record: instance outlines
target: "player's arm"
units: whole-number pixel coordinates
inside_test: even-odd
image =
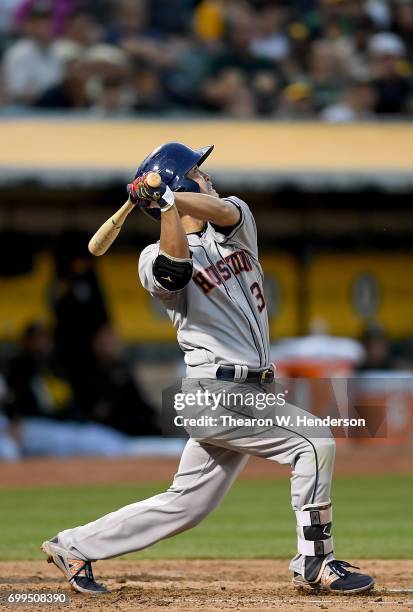
[[[192,217],[209,222],[220,227],[236,226],[240,219],[240,211],[238,207],[231,202],[207,194],[188,192],[175,192],[175,203],[180,213],[192,216]]]
[[[153,274],[157,282],[165,289],[172,291],[178,291],[184,288],[190,281],[192,277],[193,265],[189,249],[188,240],[175,205],[161,213],[161,221],[160,248],[159,253],[153,263]]]
[[[187,237],[179,216],[176,206],[172,206],[169,210],[161,213],[160,250],[171,257],[181,259],[189,259],[190,257],[189,246]]]
[[[143,181],[139,179],[127,188],[132,201],[144,198],[151,199],[155,198],[161,210],[161,227],[159,252],[153,261],[152,268],[153,277],[158,285],[168,291],[178,291],[182,289],[191,281],[193,266],[187,237],[179,216],[175,203],[175,194],[163,183],[156,188],[151,188]]]

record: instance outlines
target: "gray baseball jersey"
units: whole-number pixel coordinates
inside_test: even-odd
[[[184,351],[188,377],[214,377],[219,364],[238,364],[256,368],[269,366],[269,335],[267,311],[263,291],[263,272],[258,260],[257,233],[255,221],[247,204],[233,195],[226,199],[238,207],[241,214],[239,222],[227,236],[209,222],[203,232],[188,234],[188,240],[193,262],[193,276],[189,284],[182,290],[173,292],[162,287],[153,276],[152,265],[159,252],[159,242],[148,246],[142,251],[139,261],[139,275],[143,286],[155,297],[161,300],[177,331],[177,337],[180,347]]]

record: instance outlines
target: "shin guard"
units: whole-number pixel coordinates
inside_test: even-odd
[[[333,552],[333,539],[331,535],[332,521],[332,514],[331,501],[314,504],[308,504],[302,507],[301,511],[296,511],[297,527],[297,551],[302,555],[303,561],[303,576],[308,582],[316,581],[324,559]]]

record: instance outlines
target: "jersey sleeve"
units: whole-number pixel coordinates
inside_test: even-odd
[[[249,252],[256,258],[258,257],[257,236],[257,230],[255,221],[249,206],[242,200],[235,196],[230,196],[224,200],[236,205],[240,212],[240,218],[237,224],[231,227],[222,227],[209,223],[209,229],[213,238],[218,244],[231,243],[239,246],[240,248]]]
[[[159,253],[159,242],[148,246],[141,252],[138,264],[138,271],[140,280],[144,288],[154,296],[164,300],[169,300],[177,293],[173,291],[170,291],[159,284],[154,275],[153,270],[153,264]]]

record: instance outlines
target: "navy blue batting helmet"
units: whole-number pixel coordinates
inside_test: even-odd
[[[199,185],[194,181],[185,176],[195,165],[200,166],[210,154],[214,147],[213,145],[194,150],[182,143],[176,142],[171,142],[160,146],[156,149],[141,163],[136,172],[135,179],[139,176],[152,171],[159,173],[164,183],[173,191],[199,192]],[[143,207],[142,210],[158,221],[160,217],[160,209]]]

